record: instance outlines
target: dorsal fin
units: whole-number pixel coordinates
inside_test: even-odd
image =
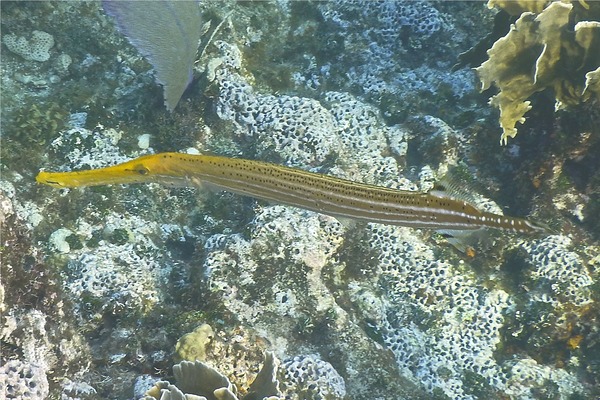
[[[472,175],[468,171],[466,167],[462,166],[452,166],[446,174],[438,179],[430,193],[431,194],[437,197],[443,197],[457,200],[461,200],[473,205],[481,202],[481,196],[477,194],[477,192]]]
[[[467,167],[463,165],[453,166],[445,175],[439,178],[430,194],[437,197],[448,198],[465,202],[476,210],[482,212],[489,212],[498,215],[504,215],[503,210],[492,200],[480,194],[480,186],[474,178],[472,174]]]

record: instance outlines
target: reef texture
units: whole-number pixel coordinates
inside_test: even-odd
[[[201,5],[202,19],[210,22],[193,83],[173,113],[166,111],[149,65],[117,32],[95,2],[1,3],[5,52],[2,58],[3,116],[2,175],[0,182],[1,263],[0,302],[0,398],[101,400],[106,398],[207,399],[574,399],[600,396],[600,319],[599,294],[600,249],[594,240],[600,203],[597,129],[557,119],[551,148],[542,128],[517,145],[488,148],[496,122],[470,81],[472,71],[447,72],[455,57],[491,28],[491,11],[475,2],[206,2]],[[523,215],[532,212],[556,232],[540,237],[517,237],[495,232],[483,237],[475,253],[462,254],[435,232],[355,222],[221,192],[149,184],[58,190],[33,184],[39,167],[55,170],[97,168],[158,151],[208,152],[270,161],[363,182],[408,190],[430,190],[440,175],[457,163],[468,176],[463,180],[480,182],[486,196],[471,196],[480,208],[500,213],[508,203]],[[537,2],[513,2],[510,11],[536,33],[560,10],[582,11],[592,2],[554,3],[541,9]],[[48,32],[54,41],[44,62],[19,53],[34,46],[34,31]],[[598,72],[590,69],[576,82],[592,96],[598,88]],[[571,37],[581,43],[595,32],[581,26]],[[10,41],[24,43],[17,52]],[[579,139],[567,140],[566,129]],[[593,111],[576,119],[594,118]]]
[[[14,34],[10,34],[3,37],[2,41],[10,51],[24,58],[23,59],[41,62],[46,61],[50,58],[50,50],[54,45],[54,40],[53,36],[45,32],[36,30],[32,32],[31,38],[29,40],[24,37],[18,37]]]
[[[327,38],[328,45],[342,47],[345,51],[341,51],[333,65],[325,63],[318,64],[317,60],[305,71],[294,73],[295,84],[316,90],[332,81],[340,66],[346,64],[347,89],[357,90],[371,101],[381,106],[384,113],[404,115],[410,109],[422,107],[422,96],[426,97],[446,91],[449,97],[460,99],[473,91],[473,72],[468,70],[450,72],[453,61],[446,58],[443,51],[439,51],[436,64],[420,64],[417,55],[424,47],[452,45],[439,42],[440,37],[453,30],[454,16],[440,12],[428,1],[411,2],[407,1],[366,2],[362,1],[336,1],[319,4],[324,20],[333,26],[337,34]],[[401,104],[395,103],[392,99],[401,94],[407,96]]]
[[[507,140],[516,136],[517,132],[516,124],[525,122],[525,115],[531,108],[531,95],[548,88],[556,99],[555,109],[559,109],[585,102],[596,102],[600,100],[600,93],[597,82],[600,65],[600,57],[597,50],[600,45],[600,3],[596,2],[558,1],[551,2],[542,11],[540,5],[545,2],[523,2],[489,1],[489,7],[498,6],[513,14],[518,14],[518,9],[522,11],[507,35],[497,40],[488,52],[489,59],[476,69],[481,82],[481,90],[487,90],[492,84],[499,89],[499,93],[490,98],[490,104],[500,109],[500,125],[503,130],[501,142],[506,144]]]

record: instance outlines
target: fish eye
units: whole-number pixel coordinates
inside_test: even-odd
[[[141,165],[136,165],[136,166],[130,169],[126,169],[126,171],[129,171],[134,172],[139,175],[149,175],[147,174],[151,171],[143,165],[139,164]]]
[[[146,175],[149,173],[149,169],[143,165],[139,165],[132,169],[138,174],[141,175]]]

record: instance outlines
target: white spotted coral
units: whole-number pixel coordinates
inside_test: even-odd
[[[46,369],[31,363],[18,360],[10,360],[0,367],[0,385],[3,389],[6,398],[21,399],[25,400],[29,399],[33,400],[47,398],[49,391],[48,381],[46,375]]]
[[[534,290],[534,295],[539,299],[550,303],[556,306],[562,303],[570,303],[576,306],[581,306],[591,302],[591,288],[594,283],[580,256],[572,250],[572,240],[564,235],[553,235],[545,238],[525,243],[522,246],[528,254],[528,262],[533,266],[529,274],[532,281],[531,290]]]
[[[53,36],[46,32],[34,30],[30,39],[21,36],[17,36],[13,34],[9,34],[3,37],[3,42],[11,52],[20,56],[27,60],[42,62],[47,61],[50,57],[50,50],[54,45],[54,40]]]
[[[333,367],[330,363],[323,361],[318,355],[310,354],[312,355],[297,356],[291,359],[284,361],[282,366],[285,370],[286,383],[294,389],[290,395],[296,395],[305,398],[317,399],[342,398],[346,395],[345,381]]]
[[[398,126],[388,126],[383,123],[376,109],[346,93],[327,92],[321,100],[285,95],[262,95],[253,89],[239,71],[241,54],[236,47],[219,41],[222,64],[215,70],[216,82],[219,87],[219,97],[216,105],[217,113],[221,119],[233,122],[240,134],[251,137],[261,158],[268,158],[276,154],[288,165],[310,166],[322,164],[330,157],[336,155],[345,160],[347,170],[354,171],[362,176],[343,176],[350,178],[397,187],[399,173],[396,160],[392,157],[378,157],[389,148],[399,157],[405,156],[407,148],[407,134]],[[345,171],[334,169],[331,174],[345,175]]]
[[[217,104],[217,113],[221,119],[233,121],[245,135],[252,137],[260,154],[275,153],[293,165],[304,165],[323,162],[327,156],[336,150],[338,143],[335,133],[336,127],[331,115],[317,100],[292,96],[282,96],[262,95],[256,92],[236,71],[240,64],[238,57],[242,56],[236,47],[223,42],[217,42],[222,53],[220,68],[215,73],[220,92]]]

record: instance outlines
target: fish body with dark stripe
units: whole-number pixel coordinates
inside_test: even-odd
[[[467,202],[433,192],[425,193],[398,190],[355,182],[330,176],[259,161],[204,155],[191,155],[179,153],[161,153],[145,156],[114,166],[93,170],[66,172],[51,172],[41,171],[36,178],[37,182],[60,188],[113,184],[144,183],[151,182],[191,186],[204,184],[239,194],[298,207],[334,216],[385,224],[446,231],[469,231],[484,228],[492,228],[525,233],[539,233],[545,229],[525,219],[506,216],[480,211]]]

